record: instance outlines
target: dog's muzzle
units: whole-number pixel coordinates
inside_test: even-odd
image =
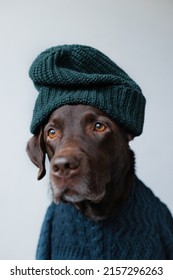
[[[83,200],[84,200],[84,198],[83,194],[87,188],[87,184],[83,182],[82,177],[84,166],[84,160],[82,160],[82,155],[80,151],[73,149],[67,148],[62,150],[56,155],[51,159],[50,172],[51,185],[55,202],[63,201],[64,202],[79,202]]]
[[[96,203],[100,202],[103,198],[105,194],[105,186],[107,182],[107,176],[102,177],[101,183],[98,179],[96,170],[98,166],[92,164],[94,161],[94,157],[92,161],[89,161],[87,154],[76,148],[65,148],[51,158],[50,173],[51,186],[53,194],[54,202],[58,203],[60,201],[64,202],[68,202],[75,203],[88,200],[92,201]]]

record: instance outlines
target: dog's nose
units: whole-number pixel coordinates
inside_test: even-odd
[[[52,171],[54,174],[55,175],[59,177],[69,177],[77,173],[80,162],[77,158],[68,156],[62,156],[55,159],[52,164]]]

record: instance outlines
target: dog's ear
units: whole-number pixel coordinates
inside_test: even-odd
[[[133,132],[129,131],[129,130],[122,127],[121,127],[123,135],[124,135],[128,143],[134,139],[135,138],[135,134],[134,136]]]
[[[128,142],[133,140],[135,136],[131,133],[129,131],[127,134],[127,138]]]
[[[43,133],[41,129],[40,132],[38,135],[35,135],[28,141],[26,149],[27,152],[29,157],[34,164],[39,168],[39,170],[37,178],[38,180],[42,179],[45,175],[46,174],[45,163],[45,154],[46,154],[44,141],[43,137]]]

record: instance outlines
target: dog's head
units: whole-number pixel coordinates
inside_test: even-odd
[[[92,217],[99,216],[103,216],[106,214],[93,214],[92,207],[98,208],[101,205],[102,212],[108,212],[109,205],[115,205],[115,202],[127,192],[128,173],[132,175],[133,171],[131,159],[131,155],[128,143],[133,137],[120,126],[112,120],[100,110],[91,106],[85,105],[65,105],[55,110],[51,115],[47,123],[40,130],[39,134],[32,137],[29,141],[27,147],[27,151],[30,158],[35,165],[39,167],[38,179],[40,179],[46,174],[45,165],[45,154],[47,154],[50,161],[50,180],[53,196],[55,203],[61,202],[69,202],[74,204],[84,210],[88,216]],[[103,204],[107,210],[103,209]],[[86,210],[88,204],[90,207]]]

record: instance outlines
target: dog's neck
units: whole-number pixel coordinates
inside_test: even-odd
[[[96,221],[102,220],[113,215],[115,215],[120,208],[122,204],[127,197],[130,191],[134,184],[135,174],[135,158],[133,150],[129,150],[129,164],[127,169],[122,171],[119,175],[119,177],[110,181],[107,185],[107,191],[105,197],[99,203],[95,203],[90,201],[85,201],[75,204],[76,207],[79,208],[82,213],[87,217],[92,219]]]

